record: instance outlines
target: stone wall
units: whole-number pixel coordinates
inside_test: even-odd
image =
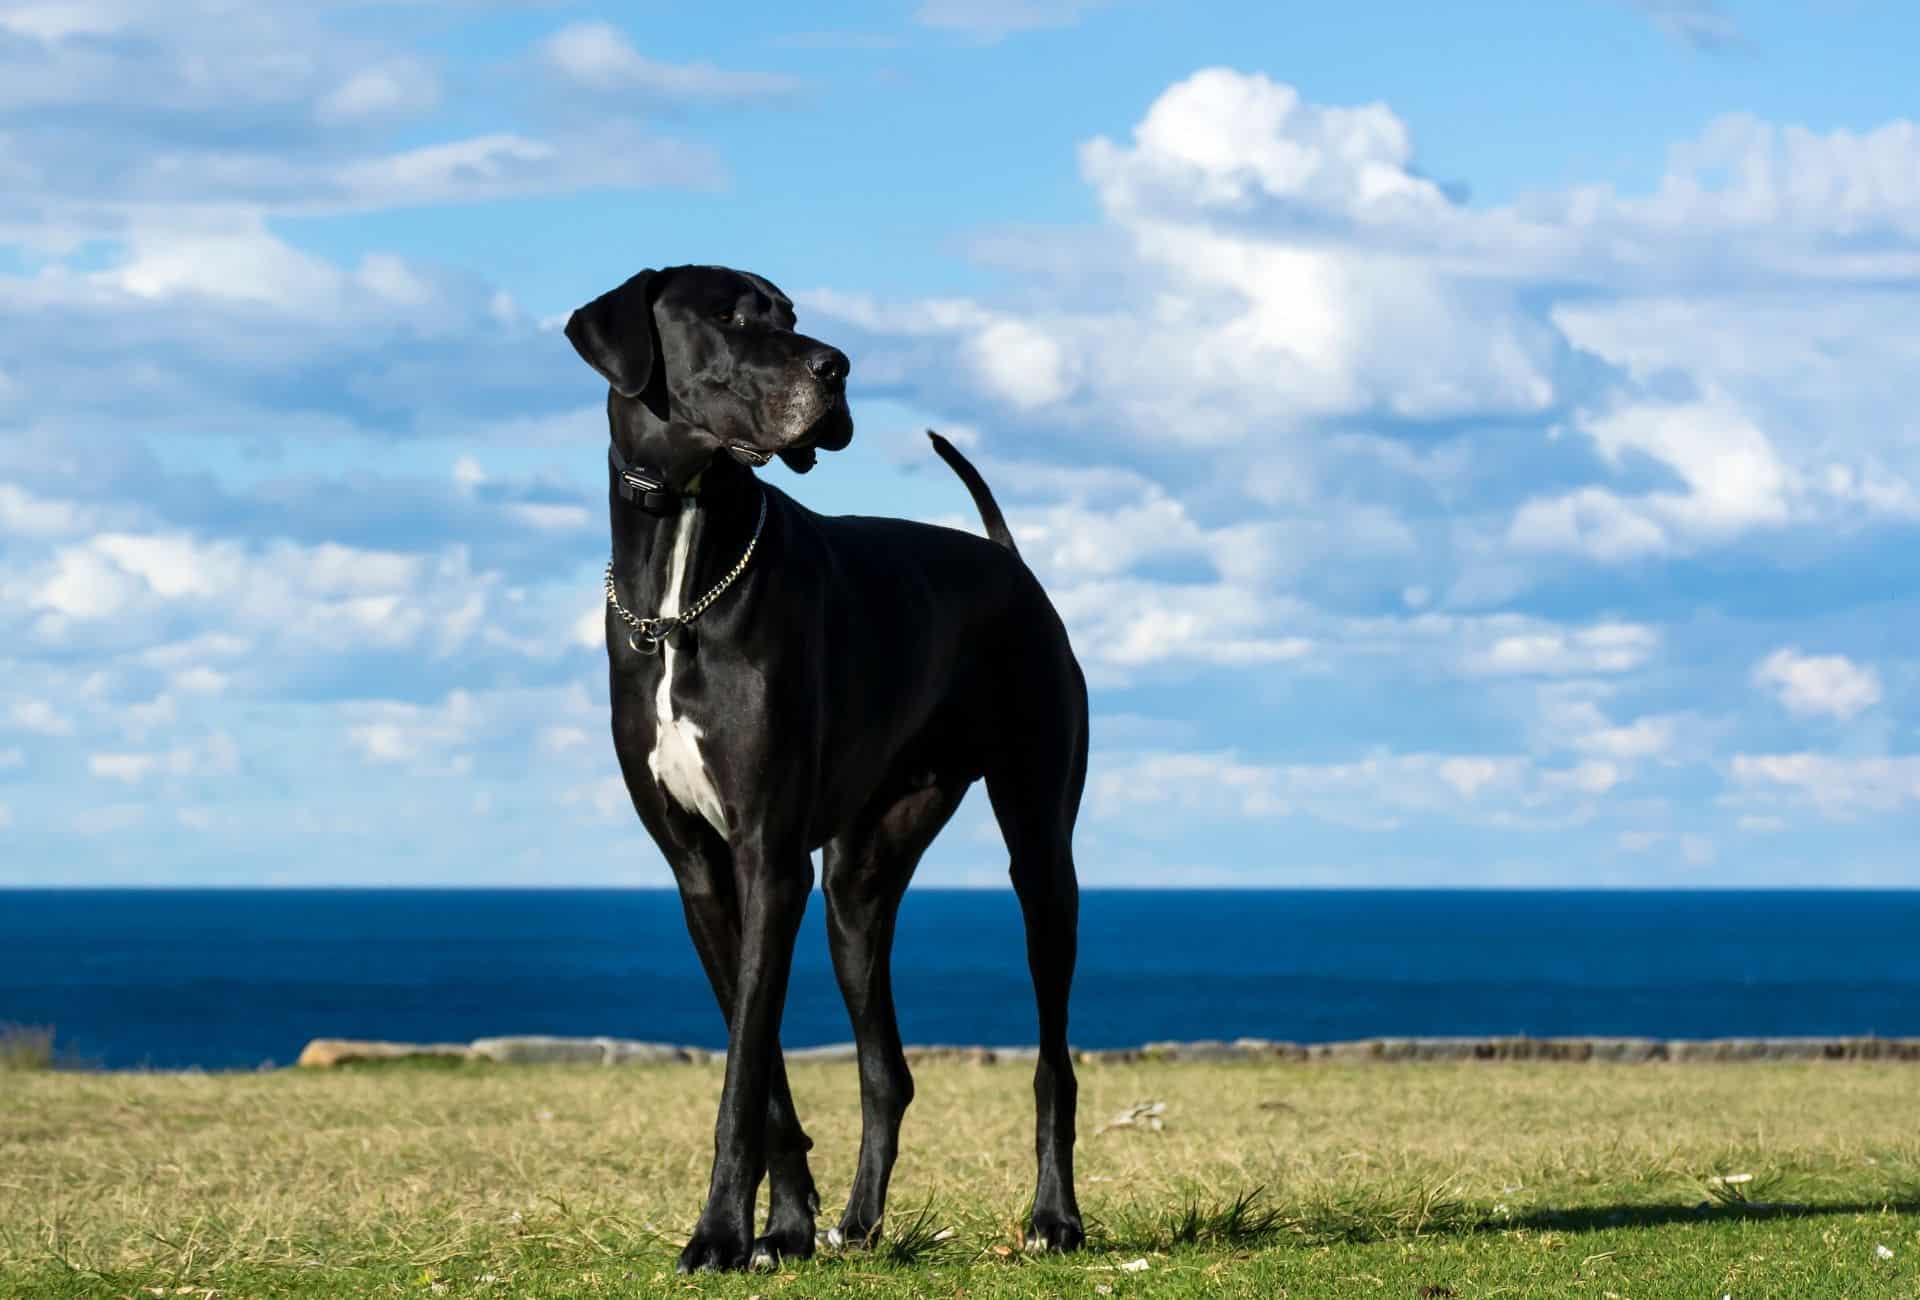
[[[1151,1043],[1135,1048],[1075,1051],[1082,1063],[1123,1063],[1147,1061],[1394,1062],[1445,1061],[1539,1061],[1636,1063],[1790,1061],[1920,1061],[1920,1039],[1866,1036],[1673,1040],[1599,1037],[1381,1038],[1322,1044],[1303,1044],[1254,1038]],[[515,1064],[703,1064],[725,1056],[702,1048],[604,1037],[519,1036],[480,1039],[468,1044],[419,1044],[333,1039],[315,1039],[300,1053],[299,1066],[320,1069],[359,1061],[444,1060]],[[908,1061],[1029,1062],[1037,1056],[1033,1047],[922,1045],[906,1047]],[[853,1044],[787,1050],[788,1062],[852,1062],[856,1056]]]

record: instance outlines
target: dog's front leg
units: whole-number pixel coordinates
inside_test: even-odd
[[[729,1025],[729,1055],[715,1135],[715,1156],[707,1205],[678,1263],[682,1272],[746,1267],[753,1238],[754,1202],[767,1157],[767,1115],[774,1059],[796,936],[812,883],[812,866],[803,848],[782,852],[744,843],[734,848],[742,921],[739,971]]]

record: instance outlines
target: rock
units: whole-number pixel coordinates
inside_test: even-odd
[[[852,1043],[840,1043],[813,1047],[784,1050],[784,1058],[789,1063],[849,1063],[857,1061],[857,1046]]]
[[[621,1039],[598,1039],[604,1046],[604,1063],[609,1065],[697,1063],[705,1060],[709,1054],[700,1049],[671,1044]]]
[[[920,1044],[904,1046],[903,1052],[910,1065],[937,1062],[951,1062],[973,1064],[993,1064],[1004,1059],[1016,1059],[1024,1052],[1029,1060],[1037,1056],[1037,1048],[995,1048],[979,1045]]]
[[[331,1068],[348,1063],[423,1059],[469,1060],[473,1054],[466,1045],[445,1043],[425,1044],[368,1040],[316,1039],[307,1044],[298,1058],[297,1065],[304,1068]]]
[[[1248,1053],[1242,1048],[1234,1044],[1219,1040],[1198,1040],[1177,1045],[1175,1059],[1192,1062],[1206,1062],[1239,1061],[1247,1059]]]
[[[1629,1037],[1561,1038],[1543,1040],[1544,1059],[1568,1061],[1641,1062],[1667,1059],[1666,1043],[1657,1040]]]
[[[583,1064],[606,1065],[683,1063],[705,1059],[707,1053],[677,1045],[602,1037],[583,1038],[539,1035],[527,1035],[477,1039],[471,1045],[472,1054],[482,1059],[502,1064]]]
[[[500,1064],[604,1064],[607,1056],[607,1049],[602,1039],[575,1038],[540,1035],[485,1038],[472,1041],[471,1048],[477,1057]]]

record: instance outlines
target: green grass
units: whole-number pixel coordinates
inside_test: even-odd
[[[371,1069],[215,1076],[18,1073],[0,1076],[0,1297],[512,1296],[939,1297],[1090,1296],[1701,1298],[1920,1298],[1920,1071],[1909,1065],[1313,1065],[1192,1063],[1084,1066],[1079,1174],[1091,1249],[1070,1258],[1031,1258],[1017,1248],[1031,1184],[1031,1088],[1024,1066],[922,1065],[882,1247],[761,1274],[679,1279],[671,1265],[704,1190],[720,1073],[713,1067]],[[792,1072],[830,1222],[847,1188],[858,1140],[857,1084],[850,1066],[804,1065]],[[1164,1128],[1100,1126],[1132,1105],[1165,1102]]]

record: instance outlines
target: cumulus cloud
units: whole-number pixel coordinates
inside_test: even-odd
[[[41,537],[68,534],[79,531],[87,517],[86,512],[75,503],[42,498],[16,484],[0,482],[0,535],[9,534],[24,537]]]
[[[1495,465],[1474,462],[1465,426],[1535,427],[1534,458],[1558,471],[1518,499],[1483,547],[1505,591],[1559,556],[1606,564],[1683,556],[1797,527],[1920,515],[1920,457],[1904,423],[1920,392],[1887,376],[1918,373],[1900,302],[1881,287],[1920,271],[1920,130],[1909,123],[1825,134],[1728,115],[1673,149],[1661,184],[1644,197],[1593,187],[1531,195],[1509,206],[1468,208],[1418,168],[1412,130],[1387,104],[1321,105],[1262,75],[1214,67],[1169,86],[1124,140],[1099,136],[1081,149],[1081,168],[1104,217],[1096,275],[1063,240],[1050,264],[1022,268],[1063,285],[1018,307],[965,298],[890,304],[827,291],[809,302],[866,337],[869,369],[985,430],[1008,424],[1061,457],[1090,437],[1116,438],[1149,455],[1174,444],[1208,456],[1244,454],[1255,462],[1236,481],[1251,496],[1277,476],[1327,496],[1366,474],[1375,485],[1423,427],[1459,439],[1468,490],[1495,481]],[[1371,420],[1389,432],[1367,444],[1372,467],[1336,459],[1336,438]],[[957,358],[964,383],[942,383]]]
[[[647,97],[669,104],[696,102],[739,102],[790,97],[801,88],[801,81],[787,75],[723,70],[707,63],[677,65],[649,58],[636,50],[622,30],[606,22],[579,22],[561,29],[542,41],[537,51],[544,66],[568,83],[589,90]]]
[[[1518,547],[1576,550],[1603,561],[1633,558],[1697,539],[1716,540],[1787,521],[1789,476],[1766,435],[1722,398],[1670,406],[1627,405],[1602,414],[1583,414],[1579,423],[1607,464],[1618,467],[1631,455],[1642,455],[1666,467],[1684,486],[1681,492],[1654,492],[1631,498],[1603,488],[1586,488],[1565,496],[1527,502],[1517,513],[1507,536]]]
[[[50,647],[92,647],[104,641],[127,653],[163,646],[174,629],[217,630],[219,635],[271,650],[283,667],[320,653],[349,656],[412,651],[443,660],[472,641],[518,654],[558,654],[558,638],[540,639],[536,611],[521,613],[499,601],[500,576],[475,570],[464,547],[427,554],[381,551],[332,544],[308,545],[279,541],[257,546],[180,534],[101,534],[58,548],[40,565],[29,568],[22,628],[30,643]],[[213,670],[190,666],[182,671],[185,690],[215,694],[226,678]]]
[[[1836,820],[1853,820],[1867,814],[1897,812],[1920,800],[1920,756],[1846,757],[1801,752],[1778,754],[1735,754],[1730,771],[1735,784],[1762,792],[1788,792],[1805,799],[1825,815]]]
[[[1602,623],[1587,627],[1568,629],[1545,627],[1496,636],[1490,643],[1468,650],[1466,664],[1469,671],[1489,675],[1564,676],[1574,674],[1603,674],[1627,672],[1645,665],[1660,644],[1658,630],[1642,625],[1622,623]]]
[[[413,763],[428,755],[454,749],[466,742],[480,720],[471,694],[456,689],[438,707],[425,707],[397,701],[368,701],[349,704],[345,710],[354,720],[348,728],[348,737],[370,763]]]
[[[1843,655],[1808,655],[1791,646],[1776,650],[1755,666],[1751,677],[1755,685],[1777,698],[1792,713],[1803,716],[1825,715],[1845,722],[1880,702],[1883,690],[1878,673],[1871,667],[1857,664]]]

